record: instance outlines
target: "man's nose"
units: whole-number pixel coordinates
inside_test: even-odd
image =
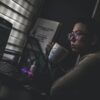
[[[73,34],[70,38],[70,41],[75,42],[76,40],[75,36]]]

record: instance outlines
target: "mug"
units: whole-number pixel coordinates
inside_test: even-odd
[[[55,64],[60,62],[61,61],[68,55],[69,51],[58,43],[55,43],[52,48],[49,54],[48,59],[50,63]]]

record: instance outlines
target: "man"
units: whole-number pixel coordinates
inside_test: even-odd
[[[100,33],[98,24],[96,23],[94,19],[90,18],[79,18],[74,24],[73,29],[72,27],[72,32],[68,34],[68,39],[69,39],[72,50],[72,52],[74,52],[78,54],[79,55],[76,63],[74,68],[63,76],[56,81],[51,88],[50,94],[52,99],[55,100],[89,100],[93,99],[96,100],[96,98],[100,98],[99,96],[100,90],[100,82],[99,84],[100,79],[99,75],[100,65],[100,50],[99,41],[100,37],[99,35]]]

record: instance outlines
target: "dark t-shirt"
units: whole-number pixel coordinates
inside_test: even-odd
[[[99,94],[100,92],[100,54],[99,52],[97,53],[92,53],[87,55],[82,58],[81,59],[80,61],[71,71],[67,73],[62,77],[54,83],[51,89],[51,95],[53,100],[77,100],[75,99],[80,100],[96,100],[96,98],[100,98]]]

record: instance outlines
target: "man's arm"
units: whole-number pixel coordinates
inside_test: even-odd
[[[72,69],[69,73],[67,73],[62,77],[56,81],[53,85],[51,89],[51,96],[54,96],[55,95],[59,97],[59,95],[60,97],[62,93],[66,92],[65,94],[69,93],[71,91],[72,93],[73,89],[77,88],[76,89],[79,87],[77,86],[82,86],[82,84],[89,85],[89,81],[92,79],[96,79],[98,77],[95,77],[95,74],[99,75],[98,74],[98,69],[100,66],[100,56],[98,56],[94,54],[93,54],[91,55],[90,55],[86,57],[82,60],[81,60],[79,64]],[[72,88],[72,92],[71,90]]]

